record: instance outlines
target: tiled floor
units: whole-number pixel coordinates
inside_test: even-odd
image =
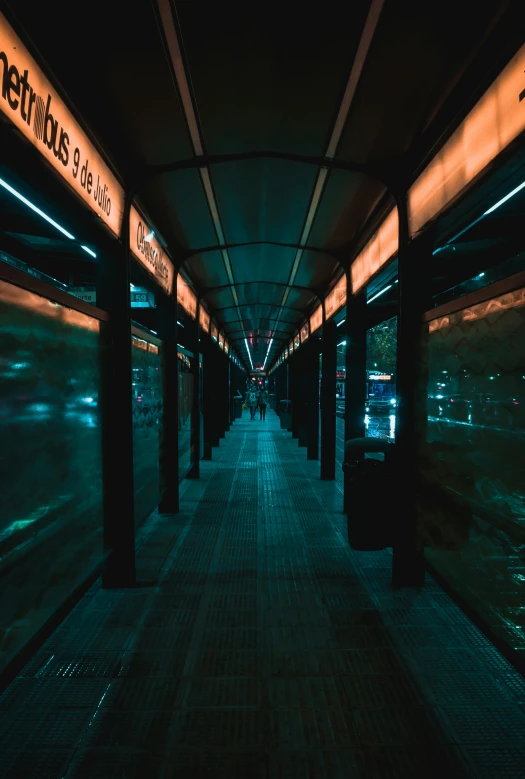
[[[214,461],[202,463],[202,479],[184,484],[181,514],[151,518],[141,534],[138,557],[141,586],[129,591],[104,591],[96,584],[0,699],[0,776],[40,779],[130,777],[257,779],[410,779],[467,777],[517,779],[525,777],[525,683],[430,579],[424,592],[390,589],[390,553],[355,553],[346,545],[340,487],[317,479],[319,464],[305,460],[305,452],[280,427],[272,412],[265,423],[240,419],[213,453]]]

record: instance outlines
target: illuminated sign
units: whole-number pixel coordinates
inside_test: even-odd
[[[227,355],[229,352],[229,345],[227,341],[225,339],[224,344],[224,350]]]
[[[68,292],[77,298],[91,304],[96,305],[96,288],[70,287],[68,290]]]
[[[325,319],[327,320],[341,308],[346,303],[347,291],[347,287],[346,274],[344,274],[337,283],[325,299],[324,303],[325,311]]]
[[[136,208],[132,206],[130,212],[130,249],[133,254],[164,290],[167,294],[171,294],[173,288],[174,270],[173,264],[162,247],[154,237],[152,228],[148,225]]]
[[[216,341],[217,341],[218,337],[218,329],[216,324],[214,323],[212,323],[211,328],[211,338]]]
[[[294,350],[294,341],[292,340],[289,345],[289,353],[292,353]]]
[[[423,172],[409,190],[408,205],[409,209],[410,231],[413,235],[442,210],[506,147],[525,129],[525,44],[520,49]]]
[[[390,374],[369,374],[369,379],[375,381],[375,380],[380,381],[388,381],[392,379],[392,375]]]
[[[307,322],[301,327],[300,334],[301,342],[304,342],[309,336],[309,329],[308,322]]]
[[[342,370],[337,370],[336,373],[336,379],[345,379],[346,373],[344,369]]]
[[[222,333],[219,333],[218,340],[219,346],[220,348],[224,348],[224,337]]]
[[[298,333],[294,338],[294,348],[297,349],[299,348],[300,344],[300,336]]]
[[[192,318],[196,318],[197,310],[197,299],[195,294],[191,289],[181,274],[178,274],[177,279],[177,300],[185,310]]]
[[[398,212],[396,206],[381,224],[374,236],[370,239],[351,266],[351,273],[352,293],[356,293],[398,250]]]
[[[319,306],[310,318],[310,333],[312,333],[319,328],[322,324],[322,320],[323,316],[322,311],[322,306]]]
[[[120,234],[124,200],[123,188],[49,82],[7,22],[4,16],[0,13],[0,74],[1,80],[0,107],[2,111],[84,201],[104,222],[116,236]]]
[[[201,304],[199,311],[199,321],[200,325],[204,332],[208,333],[210,328],[210,316],[204,307]]]

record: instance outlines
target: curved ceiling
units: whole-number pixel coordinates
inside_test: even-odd
[[[185,269],[212,314],[245,363],[270,366],[341,272],[341,259],[349,261],[351,248],[371,215],[388,194],[385,185],[362,168],[402,169],[407,180],[421,161],[413,150],[425,148],[425,139],[434,136],[441,110],[454,89],[465,99],[479,75],[471,73],[474,57],[513,3],[489,0],[483,4],[466,1],[460,15],[455,0],[432,4],[403,0],[356,0],[350,3],[299,5],[178,2],[171,0],[138,0],[134,3],[92,0],[84,15],[72,21],[70,0],[53,2],[53,25],[49,20],[49,6],[28,0],[13,0],[11,10],[127,183],[134,182],[142,169],[202,157],[194,168],[163,173],[140,189],[140,199],[176,258],[185,259]],[[319,164],[320,158],[355,163],[357,170],[331,170]],[[216,155],[237,155],[257,151],[269,153],[217,164]]]

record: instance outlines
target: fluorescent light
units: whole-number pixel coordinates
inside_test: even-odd
[[[251,365],[253,371],[254,368],[252,359],[248,343],[247,338],[244,338],[247,350]]]
[[[482,215],[472,222],[466,227],[447,241],[445,245],[436,249],[432,252],[433,256],[437,254],[445,249],[450,247],[454,242],[458,238],[482,220],[487,215],[493,212],[512,197],[524,188],[525,188],[525,181],[524,181],[482,214]]]
[[[53,226],[68,238],[72,240],[75,240],[74,236],[66,230],[20,193],[0,178],[0,185],[17,198],[36,213]]]
[[[269,353],[273,342],[273,338],[271,338],[269,343],[267,353],[264,360],[262,369],[264,370]]]
[[[177,325],[184,328],[184,324],[183,324],[179,321],[177,319]]]
[[[507,201],[517,193],[525,187],[525,181],[524,181],[490,208],[484,212],[483,216],[490,214]]]
[[[338,347],[344,345],[346,345],[346,340],[342,341],[338,344],[337,345]]]
[[[367,300],[367,304],[371,302],[383,294],[391,288],[394,285],[390,284],[383,289],[379,292],[377,293],[371,298]]]
[[[88,247],[84,245],[81,245],[81,248],[93,257],[96,258],[97,254]]]
[[[341,326],[346,320],[347,319],[345,319],[341,320],[338,324],[337,322],[337,327]]]

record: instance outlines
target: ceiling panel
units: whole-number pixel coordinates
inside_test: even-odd
[[[264,244],[259,245],[242,247],[229,250],[234,278],[237,283],[253,281],[272,281],[278,283],[287,284],[295,255],[295,250],[278,246],[271,246]]]
[[[315,166],[264,159],[216,165],[212,168],[212,174],[226,240],[230,243],[249,241],[268,241],[295,243],[299,241],[311,193],[314,186],[317,170]]]
[[[221,253],[217,251],[213,251],[200,254],[192,257],[185,263],[185,267],[198,287],[202,291],[210,287],[222,286],[228,284],[228,279],[225,268],[223,258]]]
[[[316,154],[322,154],[353,59],[369,6],[368,0],[355,0],[351,3],[331,5],[330,12],[321,12],[317,5],[274,4],[200,3],[178,3],[176,7],[195,94],[206,148],[209,153],[225,153],[260,148]]]

